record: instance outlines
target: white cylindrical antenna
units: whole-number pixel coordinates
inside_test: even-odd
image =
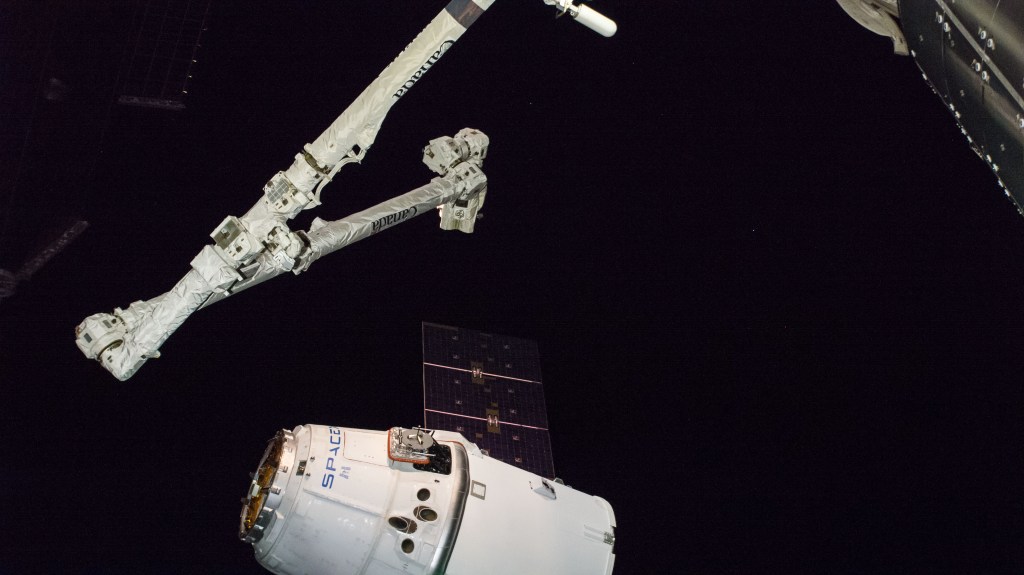
[[[590,29],[606,37],[611,37],[617,32],[617,24],[609,18],[585,5],[575,6],[570,4],[568,8],[569,14],[578,22]]]

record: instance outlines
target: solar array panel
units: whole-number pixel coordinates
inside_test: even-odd
[[[123,78],[123,92],[118,99],[119,104],[177,110],[185,108],[184,101],[206,23],[211,0],[146,0],[137,5],[135,44]]]
[[[555,477],[537,343],[530,340],[425,322],[422,326],[423,336],[424,417],[426,428],[460,432],[492,457],[550,479]]]

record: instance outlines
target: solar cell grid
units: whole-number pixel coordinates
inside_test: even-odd
[[[464,435],[495,458],[545,477],[554,477],[554,472],[537,345],[534,341],[423,322],[423,358],[425,427],[455,431]]]
[[[423,323],[424,362],[464,369],[471,370],[473,361],[482,364],[484,373],[532,381],[541,382],[541,375],[539,355],[535,341],[434,324]]]
[[[426,427],[459,432],[487,452],[490,456],[544,477],[554,477],[553,460],[547,431],[503,425],[500,435],[487,432],[487,421],[442,413],[428,412],[426,416]]]
[[[482,384],[473,383],[471,373],[449,369],[432,365],[423,365],[425,387],[425,408],[435,410],[462,414],[483,416],[484,410],[494,404],[501,410],[501,421],[544,428],[548,427],[542,384],[485,377]]]

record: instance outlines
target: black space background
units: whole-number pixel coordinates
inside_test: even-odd
[[[72,329],[85,316],[160,294],[172,286],[224,216],[249,209],[266,180],[322,131],[446,2],[214,1],[183,113],[110,106],[135,5],[127,1],[15,1],[0,7],[3,182],[0,266],[16,270],[42,234],[68,216],[89,220],[90,229],[0,307],[0,573],[261,573],[249,547],[236,540],[238,504],[267,439],[278,429],[309,422],[378,429],[422,422],[420,322],[425,320],[535,339],[540,344],[557,473],[575,488],[609,499],[619,519],[616,573],[987,573],[1024,571],[1022,468],[1024,222],[909,59],[892,55],[890,42],[859,27],[833,2],[596,2],[592,5],[620,23],[616,37],[603,39],[535,1],[499,0],[392,111],[362,166],[347,166],[324,193],[325,204],[299,220],[336,219],[429,181],[419,150],[430,139],[471,125],[491,136],[486,217],[473,235],[440,232],[429,214],[321,260],[305,275],[283,277],[195,314],[133,378],[122,384],[76,350]],[[53,76],[70,86],[62,100],[43,100],[42,84]]]

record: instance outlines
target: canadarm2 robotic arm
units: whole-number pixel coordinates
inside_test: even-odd
[[[121,381],[130,378],[148,358],[159,356],[159,347],[197,309],[270,277],[292,270],[314,252],[308,235],[291,231],[286,223],[301,211],[317,206],[322,189],[344,165],[361,160],[373,142],[388,111],[443,55],[494,0],[452,0],[317,139],[304,147],[287,170],[276,173],[264,187],[262,198],[241,217],[228,216],[213,233],[214,245],[207,245],[191,262],[192,268],[169,292],[147,301],[134,302],[126,310],[116,309],[113,314],[94,314],[76,327],[76,344],[87,357],[96,359]],[[470,222],[463,231],[473,230]],[[479,193],[474,201],[481,202]]]
[[[424,161],[441,175],[426,186],[337,222],[316,220],[309,231],[291,231],[286,223],[302,210],[317,207],[322,189],[347,163],[359,162],[373,143],[388,111],[447,51],[494,0],[452,0],[395,59],[315,141],[306,145],[287,170],[276,173],[263,188],[263,197],[241,217],[228,216],[211,235],[215,244],[206,246],[191,262],[191,270],[168,292],[151,300],[133,302],[127,309],[92,315],[76,327],[76,344],[87,357],[97,360],[120,381],[130,378],[147,359],[158,356],[161,345],[196,310],[284,272],[300,273],[319,257],[425,211],[429,207],[441,207],[441,228],[472,232],[476,215],[485,198],[485,178],[480,168],[487,146],[487,137],[467,128],[453,138],[434,139],[425,151]],[[615,23],[589,8],[574,5],[570,0],[543,0],[607,37],[615,32]]]
[[[159,348],[192,313],[251,286],[289,271],[299,274],[321,257],[435,208],[441,211],[441,228],[471,233],[478,212],[486,196],[486,177],[481,168],[489,141],[484,133],[466,128],[455,136],[435,139],[424,149],[423,162],[440,175],[421,187],[340,220],[328,222],[316,218],[308,231],[292,232],[277,227],[267,236],[265,249],[257,251],[252,246],[261,245],[238,218],[228,217],[212,235],[216,244],[205,246],[191,263],[192,269],[168,292],[147,301],[136,301],[124,310],[117,308],[112,314],[102,313],[90,316],[76,327],[76,344],[87,357],[97,360],[119,380],[127,380],[150,358],[159,356]],[[294,257],[288,254],[295,247]]]

